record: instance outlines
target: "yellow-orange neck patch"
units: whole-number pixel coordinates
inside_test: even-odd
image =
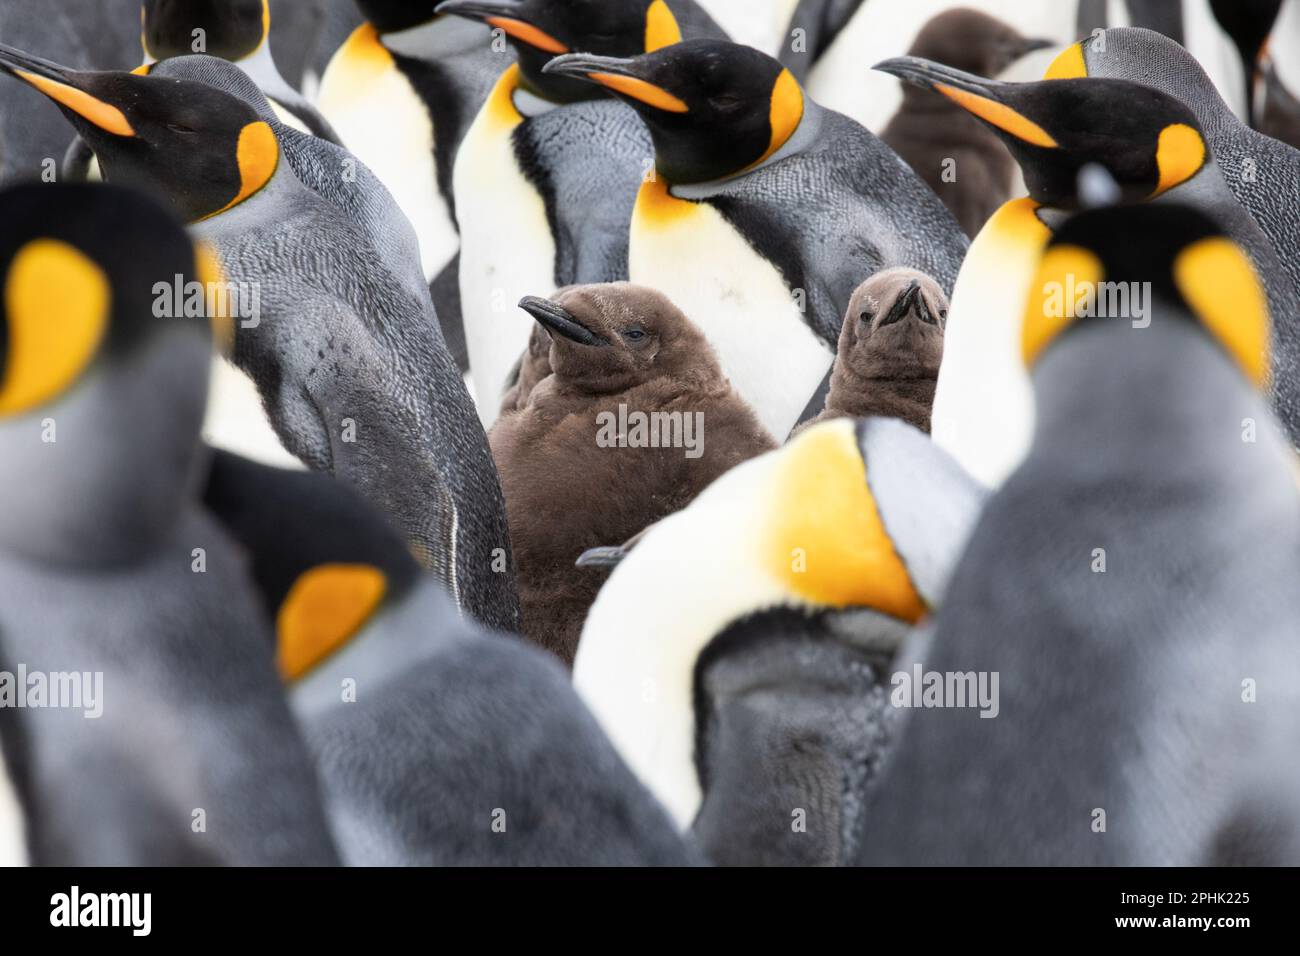
[[[695,203],[673,196],[670,191],[668,182],[656,174],[653,178],[646,179],[640,187],[634,211],[634,221],[638,227],[651,226],[664,226],[680,221],[684,216],[688,216],[697,208]]]
[[[102,269],[77,248],[61,241],[47,238],[27,242],[12,259],[4,284],[4,303],[8,335],[7,355],[0,371],[0,416],[25,412],[59,396],[82,374],[97,352],[108,327],[112,297],[111,283]]]
[[[280,153],[278,141],[269,124],[263,121],[256,121],[246,125],[240,133],[236,151],[236,160],[240,175],[240,187],[235,197],[222,208],[202,217],[199,221],[219,215],[242,203],[266,186],[278,168]]]
[[[803,93],[797,81],[788,70],[782,70],[774,84],[770,105],[769,121],[771,133],[769,145],[765,152],[747,168],[752,168],[760,165],[781,149],[794,133],[802,120],[805,108]]]
[[[1049,248],[1043,255],[1036,275],[1030,288],[1022,329],[1022,356],[1026,366],[1032,366],[1047,346],[1077,318],[1076,309],[1083,301],[1070,295],[1070,290],[1079,291],[1095,290],[1104,277],[1104,269],[1100,260],[1094,253],[1082,247],[1065,244]]]
[[[675,17],[664,0],[654,0],[647,9],[646,18],[645,51],[650,52],[680,42],[682,38],[680,27]]]
[[[1088,74],[1081,41],[1067,46],[1052,62],[1044,75],[1044,80],[1086,78]]]
[[[135,135],[134,129],[120,109],[102,101],[83,91],[45,77],[17,69],[17,76],[55,101],[71,110],[96,126],[112,134],[131,137]]]
[[[1207,150],[1203,139],[1197,130],[1185,124],[1171,124],[1162,129],[1158,139],[1156,158],[1159,172],[1159,181],[1151,196],[1156,196],[1186,181],[1202,168],[1206,160]]]
[[[359,564],[324,564],[306,571],[293,583],[277,615],[277,666],[285,681],[296,680],[337,650],[358,632],[379,606],[387,590],[386,576],[374,566]]]
[[[514,62],[503,72],[489,95],[485,108],[487,117],[497,125],[513,128],[525,119],[514,104],[513,95],[519,89],[521,73],[519,65]]]
[[[235,337],[234,318],[229,307],[227,298],[215,296],[211,291],[226,284],[225,272],[215,248],[209,242],[196,242],[196,271],[198,279],[208,291],[207,300],[209,321],[212,327],[215,348],[222,356],[230,356],[233,352]]]
[[[1057,148],[1059,144],[1042,128],[1010,107],[985,97],[944,84],[936,84],[935,88],[945,96],[975,116],[1029,144],[1047,148]]]
[[[769,570],[789,591],[808,604],[835,608],[868,607],[913,624],[926,615],[925,605],[885,529],[867,481],[866,468],[855,439],[852,422],[842,419],[812,428],[788,444],[775,479],[777,507],[771,510],[763,539],[763,559]]]
[[[1266,292],[1247,255],[1227,237],[1211,237],[1193,243],[1179,253],[1174,262],[1173,272],[1176,285],[1198,319],[1224,348],[1256,387],[1263,388],[1269,379],[1270,371],[1271,326]]]

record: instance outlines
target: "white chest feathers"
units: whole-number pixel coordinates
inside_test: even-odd
[[[448,206],[438,189],[434,148],[434,131],[429,111],[370,25],[362,25],[333,57],[321,82],[319,107],[347,148],[379,178],[413,226],[419,242],[422,265],[427,279],[435,278],[455,255],[459,241]]]
[[[633,216],[629,252],[630,281],[660,289],[704,332],[718,356],[723,371],[773,436],[782,441],[796,422],[833,361],[833,351],[812,331],[799,307],[799,300],[788,288],[776,267],[760,255],[712,205],[681,200],[671,195],[665,182],[644,183]]]
[[[932,435],[934,442],[954,456],[968,472],[989,487],[998,487],[1023,459],[1031,442],[1035,418],[1033,393],[1022,357],[1021,332],[1025,309],[1040,254],[1051,233],[1034,214],[1037,205],[1030,199],[1015,199],[1003,205],[986,224],[971,245],[962,266],[952,296],[932,414]]]
[[[513,104],[512,95],[517,86],[518,68],[513,66],[502,76],[459,148],[454,174],[454,193],[461,223],[460,289],[466,341],[480,419],[487,428],[495,420],[508,377],[527,345],[534,321],[516,306],[525,295],[547,296],[554,291],[555,242],[551,234],[543,198],[520,170],[515,158],[511,133],[524,120]]]

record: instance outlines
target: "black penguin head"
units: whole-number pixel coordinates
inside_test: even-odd
[[[913,56],[933,60],[983,77],[996,77],[1027,53],[1057,45],[1052,40],[1026,38],[1011,26],[981,11],[969,8],[958,8],[945,11],[930,19],[921,29],[908,52]]]
[[[1127,311],[1102,302],[1116,300],[1119,293],[1149,283],[1150,299],[1165,306],[1158,313],[1197,322],[1223,349],[1257,388],[1265,388],[1270,372],[1270,321],[1267,293],[1247,253],[1203,213],[1176,203],[1108,207],[1080,213],[1066,221],[1044,249],[1026,308],[1022,338],[1023,359],[1030,367],[1072,328],[1085,321],[1115,323],[1115,327],[1139,334],[1147,327],[1139,321],[1125,321]]]
[[[702,334],[661,292],[645,287],[621,282],[566,288],[550,299],[528,296],[521,301],[519,306],[548,330],[551,340],[549,365],[560,381],[590,393],[616,393],[655,378],[677,378],[702,371],[706,377],[716,368],[716,359]]]
[[[903,373],[919,378],[936,376],[943,353],[943,339],[949,300],[934,278],[916,270],[901,267],[879,271],[861,284],[852,295],[845,317],[837,350],[837,361],[853,375],[868,379]]]
[[[142,0],[142,42],[145,54],[156,60],[185,55],[203,53],[233,61],[245,59],[257,51],[269,35],[270,15],[267,0]]]
[[[502,30],[516,50],[523,84],[539,96],[557,102],[573,102],[598,98],[591,86],[563,75],[544,72],[545,65],[556,55],[577,52],[628,58],[681,41],[681,29],[665,0],[457,0],[447,0],[436,7],[438,14],[452,14],[483,21],[493,28]]]
[[[655,145],[657,170],[671,183],[703,182],[736,174],[769,158],[791,138],[804,115],[805,97],[796,79],[778,61],[753,48],[722,40],[688,40],[642,56],[624,59],[577,54],[559,57],[546,66],[546,72],[581,78],[600,85],[636,108],[649,128]]]
[[[429,22],[434,19],[433,3],[428,0],[354,0],[364,18],[380,33],[398,32]]]
[[[1126,202],[1156,197],[1190,179],[1211,161],[1210,151],[1194,113],[1177,98],[1148,86],[1120,79],[1060,80],[1018,83],[996,82],[915,57],[901,57],[881,62],[874,67],[946,97],[989,126],[1004,141],[1021,168],[1030,197],[1042,204],[1062,208],[1077,208],[1078,172],[1089,163],[1100,165],[1115,179]]]
[[[138,186],[164,198],[183,221],[192,222],[221,213],[259,192],[272,178],[280,162],[279,142],[269,123],[247,102],[203,82],[153,74],[116,72],[86,72],[71,70],[0,44],[0,68],[43,93],[57,104],[97,156],[108,181]],[[224,64],[222,68],[238,72],[237,68],[211,58],[187,58]]]
[[[5,501],[0,527],[2,545],[50,559],[80,563],[116,559],[135,553],[145,539],[153,540],[173,518],[193,484],[214,332],[207,315],[182,305],[182,298],[221,279],[215,260],[195,248],[181,224],[163,208],[138,192],[106,184],[31,184],[0,191],[0,369],[0,495]]]

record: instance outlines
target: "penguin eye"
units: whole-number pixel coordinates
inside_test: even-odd
[[[948,315],[948,311],[946,308],[939,311],[939,315],[940,319],[946,321]]]
[[[740,98],[730,94],[722,93],[709,98],[710,105],[719,110],[724,111],[728,111],[736,109],[742,102]]]
[[[631,342],[638,342],[642,340],[646,337],[645,331],[636,327],[622,331],[622,334],[625,339]]]
[[[193,134],[197,131],[189,127],[182,124],[174,123],[167,123],[166,128],[173,132],[181,134]]]
[[[873,312],[867,311],[863,311],[860,315],[860,320],[865,323],[869,323],[873,320],[874,316]]]

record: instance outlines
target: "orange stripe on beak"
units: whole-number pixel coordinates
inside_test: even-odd
[[[485,19],[489,25],[502,29],[507,35],[543,51],[559,55],[570,52],[564,44],[532,25],[517,19],[502,17],[489,17]]]
[[[606,73],[591,73],[589,78],[611,89],[666,112],[685,113],[689,112],[689,107],[685,102],[658,86],[636,78]]]
[[[118,108],[103,102],[83,91],[44,77],[18,70],[16,75],[55,101],[66,107],[100,128],[115,135],[131,137],[136,134],[126,117]]]
[[[937,90],[968,112],[1015,137],[1030,144],[1048,148],[1057,148],[1059,144],[1042,128],[1008,106],[991,99],[943,84],[934,84]]]

